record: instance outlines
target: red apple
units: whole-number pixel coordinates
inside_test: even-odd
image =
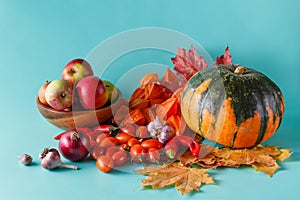
[[[74,85],[80,80],[85,77],[88,76],[93,76],[93,71],[89,63],[83,59],[79,58],[77,59],[75,59],[66,64],[66,65],[63,70],[62,75],[62,79],[68,81]]]
[[[87,76],[82,79],[77,83],[76,87],[76,91],[79,97],[81,103],[84,108],[89,109],[96,109],[101,107],[105,105],[108,99],[108,93],[104,84],[102,80],[95,76]]]
[[[68,110],[69,106],[70,108],[72,104],[73,88],[73,85],[69,82],[65,80],[52,80],[47,87],[45,91],[45,98],[47,102],[53,109],[58,110]]]
[[[40,88],[38,92],[38,97],[40,102],[45,105],[49,106],[49,105],[46,100],[45,95],[45,91],[47,87],[50,83],[49,81],[45,81],[47,82],[43,84]]]

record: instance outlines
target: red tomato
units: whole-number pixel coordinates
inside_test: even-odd
[[[114,146],[118,145],[118,144],[117,140],[113,137],[108,137],[104,139],[100,142],[100,145],[105,149],[106,149],[110,146]]]
[[[132,139],[128,140],[128,143],[127,141],[128,146],[132,147],[133,146],[136,144],[140,144],[139,140],[135,138],[130,138]]]
[[[121,166],[125,164],[127,160],[127,153],[123,151],[119,150],[120,151],[115,152],[112,157],[112,159],[114,163],[115,166]]]
[[[96,139],[96,142],[100,144],[102,140],[103,140],[108,137],[110,137],[110,134],[106,133],[102,133],[104,134],[99,134]]]
[[[140,163],[144,160],[142,159],[143,157],[143,152],[145,152],[144,148],[139,144],[137,144],[133,145],[130,149],[130,155],[133,161],[139,163]]]
[[[108,172],[112,170],[113,166],[113,162],[112,158],[109,157],[105,155],[102,155],[98,157],[96,161],[96,165],[99,170],[103,172]]]
[[[121,132],[119,133],[114,137],[117,139],[117,140],[119,144],[125,144],[132,138],[134,137],[126,133],[122,132]]]
[[[153,148],[157,149],[161,149],[162,147],[162,143],[161,143],[156,139],[150,139],[143,141],[141,144],[141,146],[145,149]]]
[[[147,126],[139,126],[136,131],[136,137],[142,139],[144,139],[148,137],[148,131]]]
[[[114,153],[118,152],[119,151],[121,150],[116,146],[109,146],[106,151],[105,155],[106,155],[111,158],[113,157]]]
[[[160,159],[160,154],[159,150],[158,150],[154,148],[149,148],[148,151],[147,156],[147,160],[151,163],[159,163]]]
[[[135,127],[131,124],[127,124],[125,127],[121,128],[121,132],[125,133],[134,137],[136,132],[136,131]]]
[[[90,153],[91,157],[96,160],[99,156],[104,155],[105,150],[104,149],[102,146],[98,145],[93,148],[93,149]]]

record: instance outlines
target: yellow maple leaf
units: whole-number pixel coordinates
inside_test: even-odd
[[[259,171],[265,173],[271,177],[273,176],[277,169],[281,168],[280,167],[277,163],[276,161],[273,166],[267,166],[259,163],[255,163],[251,164],[253,168],[257,171]]]
[[[291,149],[280,149],[281,153],[281,154],[275,157],[274,158],[279,161],[282,161],[290,157],[292,153],[291,154]]]
[[[155,189],[163,188],[168,186],[175,185],[175,188],[180,191],[182,195],[189,193],[193,191],[199,191],[200,186],[203,184],[213,184],[214,180],[206,172],[208,169],[188,167],[180,165],[178,162],[167,165],[159,166],[147,166],[143,169],[136,172],[140,174],[147,175],[147,178],[142,180],[142,186],[149,186]]]

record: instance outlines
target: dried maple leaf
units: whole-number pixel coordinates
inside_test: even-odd
[[[192,44],[190,50],[187,50],[182,48],[178,48],[177,53],[175,58],[171,58],[172,61],[174,65],[174,69],[177,73],[177,74],[182,80],[182,84],[183,84],[192,77],[195,73],[208,67],[207,63],[206,62],[203,57],[198,55],[195,49]]]
[[[232,56],[230,55],[230,51],[228,46],[227,46],[224,52],[224,54],[219,57],[216,57],[216,60],[215,65],[223,64],[227,65],[231,65],[232,63]]]
[[[147,187],[145,186],[150,186],[154,189],[164,188],[168,186],[175,185],[176,189],[179,190],[182,195],[189,193],[193,191],[199,191],[200,186],[203,184],[213,184],[215,183],[211,176],[206,173],[207,169],[187,167],[181,165],[177,162],[168,165],[158,166],[146,166],[145,169],[139,170],[138,169],[137,173],[147,175],[147,178],[142,180],[142,186]]]
[[[251,166],[257,171],[259,171],[265,173],[271,177],[273,176],[273,175],[276,171],[276,170],[280,168],[280,166],[275,162],[273,166],[268,166],[258,163],[253,163]]]
[[[187,152],[180,156],[178,160],[184,165],[197,164],[205,168],[230,167],[239,167],[243,165],[247,165],[252,166],[255,170],[260,171],[272,176],[279,167],[276,161],[282,161],[288,158],[291,154],[289,149],[279,149],[275,146],[257,146],[250,149],[242,149],[220,148],[210,148],[206,145],[202,145],[202,149],[199,153],[204,155],[203,157],[195,158],[191,153]]]
[[[291,149],[280,149],[281,153],[280,155],[274,156],[272,157],[275,159],[281,162],[282,161],[290,157],[292,153],[291,154]]]

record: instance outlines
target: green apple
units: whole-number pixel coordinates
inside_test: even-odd
[[[107,102],[109,102],[110,103],[115,101],[118,97],[118,91],[114,85],[114,84],[107,80],[103,80],[104,85],[106,88],[108,94],[108,98]]]

